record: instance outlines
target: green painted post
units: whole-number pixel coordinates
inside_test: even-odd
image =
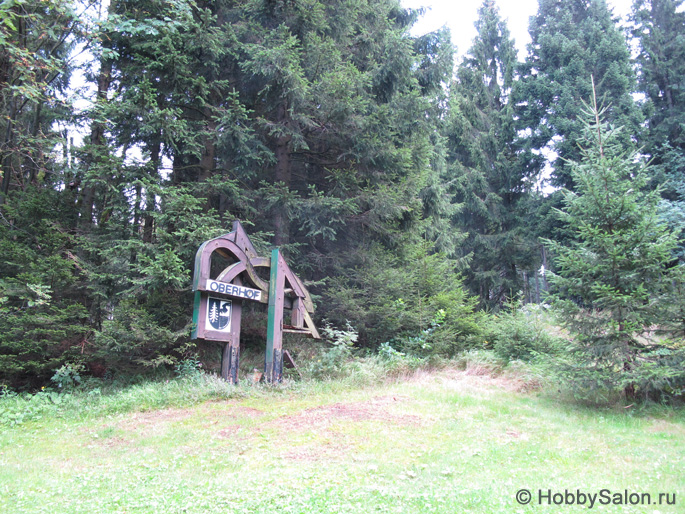
[[[201,297],[201,293],[198,289],[196,292],[195,290],[192,322],[191,339],[196,339],[198,334],[199,313],[200,309]]]
[[[268,311],[267,340],[265,362],[265,380],[269,383],[277,382],[281,380],[282,367],[282,334],[284,291],[285,276],[280,264],[280,253],[278,247],[272,251],[271,257]]]

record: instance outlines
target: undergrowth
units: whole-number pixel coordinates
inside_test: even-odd
[[[356,333],[349,325],[344,329],[322,328],[324,339],[318,342],[290,340],[287,347],[297,363],[297,369],[285,370],[283,383],[272,386],[258,382],[264,359],[263,353],[249,349],[241,355],[240,383],[232,386],[217,375],[217,369],[205,369],[198,358],[190,358],[178,363],[173,370],[150,377],[107,377],[103,379],[81,376],[83,368],[66,364],[55,372],[50,386],[33,393],[18,393],[0,384],[0,425],[13,426],[48,418],[82,419],[128,412],[187,406],[206,401],[244,398],[268,394],[291,393],[301,395],[329,390],[343,391],[405,380],[417,373],[437,371],[446,368],[458,369],[469,375],[484,375],[506,379],[520,391],[536,391],[564,402],[578,402],[578,391],[561,379],[558,370],[570,357],[563,349],[568,340],[551,330],[553,319],[542,309],[522,308],[499,316],[497,320],[483,329],[481,348],[464,351],[450,358],[433,353],[426,343],[433,329],[441,324],[438,317],[432,328],[410,341],[390,341],[381,345],[377,352],[373,353],[355,347]],[[621,396],[597,394],[589,400],[586,395],[581,403],[594,406],[639,409],[651,407],[630,405]]]
[[[282,383],[274,386],[254,382],[251,374],[244,372],[238,385],[231,385],[213,373],[202,370],[199,362],[193,359],[176,366],[175,375],[147,378],[134,383],[90,378],[80,380],[70,379],[68,388],[60,377],[62,388],[57,384],[34,393],[16,393],[4,386],[0,391],[0,425],[14,426],[49,418],[84,419],[135,411],[144,411],[173,407],[183,407],[206,401],[244,398],[266,394],[291,393],[300,395],[328,390],[350,390],[390,382],[402,381],[419,370],[430,371],[450,366],[460,367],[466,360],[475,358],[475,354],[455,360],[438,359],[417,359],[397,353],[354,356],[349,348],[341,354],[340,346],[335,345],[331,348],[320,347],[310,360],[300,365],[301,375],[288,374]],[[246,358],[250,365],[258,363],[258,357],[247,353]],[[478,357],[482,361],[487,352]]]
[[[33,394],[27,393],[15,393],[6,388],[0,390],[0,424],[12,426],[49,417],[87,418],[133,411],[143,411],[171,407],[181,407],[208,400],[235,398],[247,395],[245,387],[234,387],[214,375],[202,373],[193,376],[164,379],[155,379],[129,385],[109,384],[105,381],[90,380],[82,387],[65,391],[59,391],[53,388],[45,388]]]

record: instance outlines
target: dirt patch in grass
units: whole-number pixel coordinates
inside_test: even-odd
[[[238,417],[250,418],[252,419],[261,417],[265,415],[265,413],[259,409],[237,405],[232,405],[222,413],[224,414]]]
[[[526,433],[513,429],[507,429],[502,439],[506,441],[513,440],[529,441],[530,436]]]
[[[281,454],[281,458],[288,461],[307,462],[327,461],[343,459],[351,452],[352,446],[340,444],[327,444],[329,445],[300,446],[287,450]]]
[[[113,437],[109,437],[105,439],[101,439],[100,442],[103,445],[109,448],[114,448],[121,447],[126,445],[131,444],[131,441],[119,436],[115,436]]]
[[[543,385],[535,378],[506,373],[502,373],[487,367],[476,366],[463,370],[447,369],[428,378],[436,380],[447,388],[482,393],[495,393],[502,390],[520,393],[533,392],[539,390]]]
[[[114,448],[132,444],[129,435],[135,434],[134,439],[163,434],[195,418],[199,423],[198,429],[220,440],[250,442],[261,436],[269,437],[273,432],[285,434],[299,433],[306,436],[293,446],[280,446],[276,452],[284,459],[298,461],[314,461],[343,458],[359,444],[359,432],[364,432],[363,423],[376,423],[395,428],[417,428],[433,422],[431,414],[418,414],[417,399],[407,395],[387,393],[359,401],[345,401],[307,408],[292,406],[292,412],[275,418],[268,412],[241,404],[236,400],[209,402],[189,408],[173,408],[129,414],[111,425],[116,432],[97,441],[98,446]],[[526,377],[511,376],[480,368],[461,370],[452,368],[438,371],[419,371],[404,380],[428,384],[441,389],[450,389],[482,395],[496,394],[502,390],[520,392],[530,390]],[[502,440],[526,440],[528,436],[512,429],[501,434]],[[109,428],[103,425],[101,431]]]
[[[651,425],[648,429],[649,432],[656,433],[661,433],[680,437],[685,436],[685,426],[680,425],[669,422],[665,420],[653,420]]]
[[[217,433],[217,437],[221,439],[234,439],[242,427],[239,425],[231,425],[222,429]]]
[[[174,408],[170,409],[164,409],[132,414],[127,421],[142,426],[162,423],[175,422],[187,419],[191,414],[190,409],[183,409]]]
[[[188,419],[192,414],[191,409],[181,409],[175,408],[173,409],[165,409],[133,414],[128,416],[117,424],[117,428],[127,431],[143,433],[156,432],[165,428],[170,424]]]
[[[379,396],[363,402],[339,403],[311,408],[295,414],[284,416],[265,424],[264,427],[290,431],[303,431],[315,429],[322,429],[337,424],[341,421],[361,422],[366,421],[375,421],[402,426],[413,426],[421,424],[422,417],[411,414],[400,414],[393,412],[392,408],[400,402],[406,403],[410,401],[410,397],[400,396]]]
[[[263,416],[266,414],[262,410],[237,404],[235,400],[225,400],[219,401],[208,402],[200,406],[198,410],[204,414],[216,416],[218,415],[226,417],[244,418],[255,419]]]

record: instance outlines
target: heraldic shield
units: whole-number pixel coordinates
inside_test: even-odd
[[[211,297],[208,298],[207,319],[208,324],[216,331],[230,331],[231,312],[232,302],[221,298]]]

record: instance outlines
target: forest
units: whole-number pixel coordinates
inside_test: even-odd
[[[413,37],[410,29],[422,13],[388,0],[2,0],[0,10],[0,389],[30,391],[46,385],[60,373],[103,378],[169,368],[194,358],[209,368],[221,351],[215,344],[190,340],[193,304],[192,277],[195,253],[202,242],[229,232],[234,220],[240,220],[261,255],[278,246],[314,296],[317,324],[331,333],[351,337],[355,351],[422,358],[454,356],[471,349],[492,349],[510,360],[562,356],[559,372],[580,392],[603,388],[638,398],[677,399],[685,392],[685,11],[682,0],[635,0],[629,22],[621,23],[602,0],[541,0],[529,27],[532,41],[522,61],[494,0],[483,0],[476,25],[477,36],[463,59],[457,60],[448,29]],[[257,307],[243,313],[243,346],[264,345],[266,312]],[[536,331],[530,312],[553,310],[566,339]]]

